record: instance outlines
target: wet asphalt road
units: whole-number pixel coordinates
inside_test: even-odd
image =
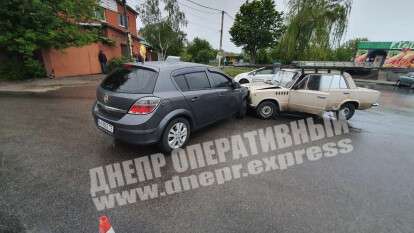
[[[11,227],[17,232],[24,228],[28,232],[98,232],[98,217],[103,214],[108,215],[116,232],[316,232],[376,232],[414,232],[414,144],[414,90],[380,86],[372,86],[382,91],[379,108],[366,111],[358,111],[350,123],[351,133],[342,137],[351,138],[354,149],[352,153],[298,165],[283,171],[275,171],[232,181],[223,185],[204,187],[196,190],[97,212],[90,195],[89,169],[157,152],[157,147],[140,147],[122,144],[114,144],[112,139],[95,128],[90,112],[95,93],[94,87],[68,88],[43,94],[19,96],[0,96],[0,233]],[[192,135],[191,144],[235,134],[253,129],[291,121],[303,117],[286,115],[277,120],[263,121],[250,116],[242,120],[231,119],[216,124]],[[168,177],[174,173],[170,165],[165,173]],[[261,154],[257,157],[271,154]]]

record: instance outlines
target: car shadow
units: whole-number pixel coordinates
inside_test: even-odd
[[[236,134],[241,134],[248,131],[280,124],[289,124],[291,121],[304,120],[308,118],[312,118],[315,124],[324,124],[323,118],[311,114],[291,112],[287,113],[286,112],[282,113],[275,119],[264,120],[257,118],[255,112],[249,110],[245,118],[241,119],[232,118],[221,120],[212,124],[211,124],[191,133],[190,139],[187,145],[190,145],[204,142],[224,137],[229,137]],[[142,146],[127,143],[114,139],[111,150],[115,153],[123,155],[124,158],[136,158],[137,156],[148,155],[156,153],[163,153],[157,146],[158,144]],[[356,131],[360,130],[355,128],[348,122],[349,130]],[[164,153],[167,156],[171,154]]]

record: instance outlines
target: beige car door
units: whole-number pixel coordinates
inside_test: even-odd
[[[330,84],[330,80],[323,79],[321,75],[316,74],[314,75],[309,75],[303,79],[299,85],[295,88],[289,92],[289,96],[288,107],[289,111],[293,111],[302,112],[319,115],[322,115],[326,108],[327,102],[329,96],[329,92],[323,91],[325,86]]]
[[[329,96],[327,105],[327,109],[332,110],[338,110],[340,106],[340,104],[344,102],[347,99],[351,98],[352,93],[342,75],[338,74],[327,74],[325,75],[330,75],[332,78],[329,91],[330,95]]]

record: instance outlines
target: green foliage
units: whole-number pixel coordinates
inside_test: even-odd
[[[259,49],[257,54],[256,63],[259,64],[270,64],[272,63],[272,59],[268,50],[266,49]]]
[[[216,53],[210,44],[207,40],[201,39],[196,37],[187,47],[187,53],[190,57],[190,61],[207,64],[209,63],[209,61],[215,58]]]
[[[43,67],[37,60],[33,59],[29,59],[23,60],[10,57],[9,59],[4,60],[0,62],[0,80],[20,80],[30,78],[34,78],[45,77],[45,71]]]
[[[183,31],[180,30],[180,26],[185,26],[187,22],[185,18],[185,14],[180,10],[177,0],[163,0],[166,16],[162,17],[161,11],[159,6],[161,1],[157,0],[147,0],[137,9],[140,13],[140,17],[144,25],[144,27],[141,32],[144,38],[158,51],[160,55],[159,59],[164,60],[169,55],[179,55],[183,48],[186,35]]]
[[[236,15],[234,23],[230,30],[231,40],[236,46],[243,46],[243,49],[249,53],[252,63],[256,62],[257,50],[265,48],[275,45],[282,34],[285,28],[283,24],[282,14],[275,9],[275,5],[273,0],[255,0],[251,2],[247,1],[241,6],[239,11]]]
[[[281,56],[285,62],[289,62],[293,60],[316,60],[314,59],[323,60],[329,58],[330,49],[338,45],[345,31],[347,24],[349,15],[351,8],[352,0],[289,0],[289,5],[288,24],[287,29],[278,48]]]
[[[333,60],[342,61],[351,61],[355,56],[357,52],[358,48],[357,49],[358,42],[363,41],[368,41],[368,39],[366,38],[355,38],[357,39],[353,39],[346,42],[342,45],[334,50],[333,53]]]
[[[228,75],[232,77],[234,77],[239,74],[242,73],[251,71],[255,69],[256,68],[250,67],[234,67],[228,66],[223,68],[223,72],[224,72]]]
[[[194,62],[199,63],[209,64],[209,61],[214,59],[215,57],[215,52],[213,50],[203,49],[204,50],[200,50],[196,56],[194,58]]]
[[[54,48],[62,49],[70,46],[80,46],[91,42],[98,39],[96,31],[85,28],[75,22],[86,22],[93,18],[94,9],[98,6],[96,0],[84,0],[80,1],[66,0],[54,1],[56,0],[9,0],[5,1],[0,1],[0,48],[5,54],[14,58],[13,67],[3,67],[0,72],[3,78],[7,78],[8,74],[12,78],[30,78],[45,74],[41,72],[40,63],[35,59],[34,54],[42,49]]]
[[[107,67],[107,71],[110,72],[114,71],[116,69],[121,68],[123,64],[130,62],[132,60],[126,57],[117,57],[119,58],[114,58],[109,61],[108,60]]]
[[[191,62],[192,56],[187,52],[187,48],[185,46],[182,51],[181,51],[179,55],[181,59],[181,61],[190,62]]]

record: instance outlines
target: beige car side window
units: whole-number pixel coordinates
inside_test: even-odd
[[[330,89],[348,89],[348,86],[346,82],[343,77],[344,76],[338,75],[332,75],[332,81],[330,87]]]
[[[298,90],[302,90],[306,89],[306,85],[309,78],[309,76],[308,76],[304,78],[297,84],[295,89]]]
[[[329,91],[330,86],[332,79],[333,78],[329,75],[325,75],[315,74],[316,75],[311,75],[307,85],[308,90],[321,91]]]

